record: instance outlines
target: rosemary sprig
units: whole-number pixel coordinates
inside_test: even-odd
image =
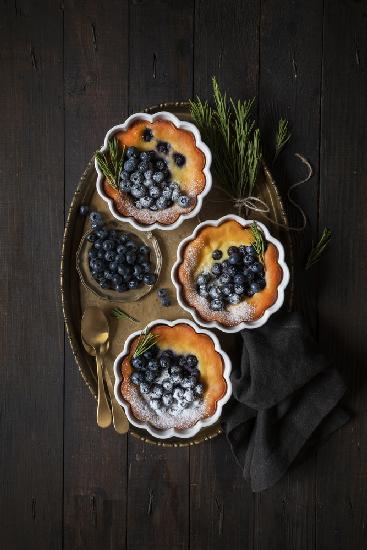
[[[108,151],[104,152],[98,151],[94,154],[97,162],[98,167],[113,188],[117,190],[119,189],[118,184],[118,179],[123,165],[124,157],[125,147],[121,148],[120,149],[118,141],[115,137],[108,141]]]
[[[259,129],[255,127],[255,122],[252,116],[252,111],[254,100],[240,101],[234,102],[231,97],[228,101],[226,93],[222,93],[215,76],[212,80],[214,103],[213,107],[206,102],[197,97],[195,101],[190,101],[190,110],[193,118],[199,128],[204,141],[208,144],[213,154],[213,171],[219,186],[234,200],[242,199],[252,192],[256,184],[261,160],[260,139]]]
[[[291,136],[288,129],[288,122],[285,118],[281,118],[278,123],[278,125],[275,137],[275,154],[273,159],[273,163],[275,162],[279,154],[283,149],[289,140],[290,140]]]
[[[253,222],[250,227],[253,237],[252,245],[256,252],[261,262],[264,263],[265,244],[265,240],[263,234],[259,228],[256,222]]]
[[[322,254],[325,250],[329,243],[331,239],[332,233],[330,229],[324,228],[323,232],[317,244],[313,246],[308,256],[305,268],[307,270],[309,269],[316,263],[320,260]]]
[[[116,308],[113,308],[111,313],[115,318],[120,319],[126,320],[126,319],[130,320],[134,322],[139,322],[139,321],[120,308],[118,307],[114,307]]]
[[[147,351],[149,349],[155,345],[159,337],[159,336],[150,332],[149,332],[145,329],[141,334],[139,338],[137,346],[134,353],[133,357],[137,357],[141,355]]]

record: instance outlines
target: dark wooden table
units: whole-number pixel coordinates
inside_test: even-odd
[[[367,548],[367,406],[366,372],[367,228],[367,3],[360,1],[182,0],[80,1],[3,0],[1,4],[1,72],[0,319],[1,329],[0,434],[0,546],[2,550],[152,549],[363,550]],[[77,370],[64,332],[59,289],[60,252],[65,216],[77,182],[91,154],[99,146],[107,128],[125,119],[128,114],[158,102],[209,96],[211,76],[215,74],[230,95],[257,98],[257,109],[266,147],[271,141],[270,127],[279,114],[289,118],[293,141],[273,170],[282,193],[304,173],[293,153],[302,152],[312,163],[315,176],[296,195],[309,217],[308,229],[295,237],[297,306],[302,309],[325,349],[334,357],[349,386],[346,404],[354,410],[354,419],[271,489],[255,496],[243,480],[223,437],[189,449],[161,449],[96,428],[95,405]],[[332,247],[317,268],[305,273],[303,268],[305,253],[325,225],[334,231]],[[292,224],[300,221],[289,209]]]

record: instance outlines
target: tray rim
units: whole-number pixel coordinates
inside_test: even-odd
[[[74,221],[78,214],[80,198],[85,182],[91,170],[95,168],[94,153],[86,166],[80,178],[70,203],[64,229],[61,252],[60,277],[61,302],[66,332],[71,350],[81,376],[93,397],[97,399],[95,390],[85,374],[83,364],[83,351],[82,346],[77,337],[71,317],[70,303],[66,296],[70,275],[68,270],[71,259],[67,254]],[[130,425],[128,433],[142,442],[163,447],[190,447],[215,438],[223,432],[219,420],[218,424],[214,424],[211,431],[207,433],[207,429],[203,429],[190,440],[158,440],[147,434],[139,431]],[[288,227],[288,219],[279,190],[267,166],[264,163],[263,168],[279,206],[280,215],[284,225]],[[174,108],[189,109],[189,101],[177,101],[160,103],[144,109],[143,112],[154,112],[162,109],[168,111]],[[291,274],[291,281],[293,281],[293,254],[292,243],[289,232],[285,232],[288,237],[287,248],[291,257],[288,264]],[[290,302],[292,302],[293,290],[294,285],[290,284]]]

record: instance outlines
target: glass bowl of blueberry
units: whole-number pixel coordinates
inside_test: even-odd
[[[151,232],[142,233],[130,226],[128,231],[122,228],[118,222],[111,221],[104,224],[101,215],[97,212],[90,212],[91,229],[82,238],[76,255],[76,265],[82,284],[90,291],[101,298],[116,302],[129,302],[138,300],[150,292],[158,279],[162,264],[162,256],[158,242]]]

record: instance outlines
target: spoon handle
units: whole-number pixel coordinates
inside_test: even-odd
[[[127,432],[129,428],[129,423],[126,416],[122,406],[120,406],[115,397],[112,383],[110,375],[106,366],[105,371],[105,377],[110,397],[112,409],[113,424],[115,429],[118,433],[122,434]]]
[[[111,412],[107,400],[104,386],[103,377],[103,367],[102,358],[99,347],[97,345],[96,350],[96,359],[98,382],[98,392],[97,415],[97,423],[99,427],[103,428],[107,428],[111,423]]]

